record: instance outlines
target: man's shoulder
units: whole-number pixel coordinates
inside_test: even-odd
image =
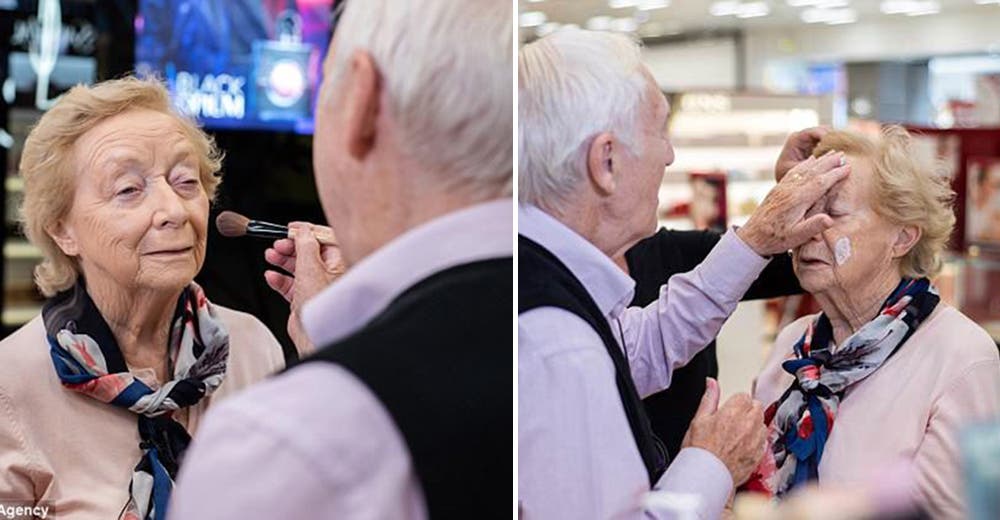
[[[603,341],[598,333],[587,321],[570,311],[556,307],[543,306],[518,314],[518,332],[519,358],[548,358],[553,356],[591,352],[605,352]]]
[[[363,463],[365,457],[376,457],[378,449],[371,442],[359,438],[349,432],[365,432],[369,439],[388,441],[387,435],[394,433],[389,415],[369,389],[349,371],[333,363],[304,363],[283,373],[252,386],[222,403],[209,412],[209,419],[215,419],[216,427],[231,432],[235,429],[249,428],[261,435],[272,437],[276,446],[282,446],[302,457],[316,457],[316,461],[335,460],[340,464]]]

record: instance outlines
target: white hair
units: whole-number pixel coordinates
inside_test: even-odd
[[[511,82],[513,67],[513,8],[511,2],[499,0],[356,0],[348,2],[336,29],[336,46],[328,72],[334,85],[340,80],[355,49],[363,49],[371,55],[379,70],[391,109],[399,122],[402,151],[430,172],[439,175],[442,188],[461,188],[483,193],[511,194],[513,177],[513,91]]]
[[[518,136],[519,142],[519,201],[547,209],[556,209],[562,206],[585,178],[588,148],[594,137],[608,131],[628,147],[631,154],[642,154],[637,137],[639,126],[638,110],[648,96],[649,80],[641,61],[639,44],[630,37],[615,33],[568,29],[553,33],[523,47],[519,54]]]

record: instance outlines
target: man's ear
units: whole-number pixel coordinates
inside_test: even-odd
[[[612,195],[616,187],[614,170],[615,150],[616,142],[610,133],[600,133],[591,143],[587,152],[587,167],[589,180],[600,195]]]
[[[356,50],[351,57],[345,79],[342,83],[345,93],[343,109],[345,126],[342,130],[347,138],[348,152],[355,160],[361,160],[373,149],[376,138],[376,121],[379,114],[382,86],[378,70],[371,55],[362,50]]]
[[[46,227],[45,231],[66,256],[74,257],[79,255],[79,245],[73,232],[61,219],[57,222]]]
[[[895,242],[892,247],[893,258],[899,258],[905,255],[915,246],[922,236],[922,232],[919,227],[910,225],[900,226]]]

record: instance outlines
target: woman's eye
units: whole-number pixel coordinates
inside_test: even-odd
[[[132,186],[128,186],[120,189],[116,192],[116,196],[122,197],[123,196],[128,196],[136,194],[140,191],[138,187]]]
[[[177,185],[184,189],[192,189],[196,188],[200,186],[199,180],[192,178],[178,180]]]

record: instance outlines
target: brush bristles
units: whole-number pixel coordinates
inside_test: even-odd
[[[240,214],[230,211],[224,211],[216,218],[216,227],[223,236],[230,237],[240,237],[246,235],[250,220],[246,217]]]

